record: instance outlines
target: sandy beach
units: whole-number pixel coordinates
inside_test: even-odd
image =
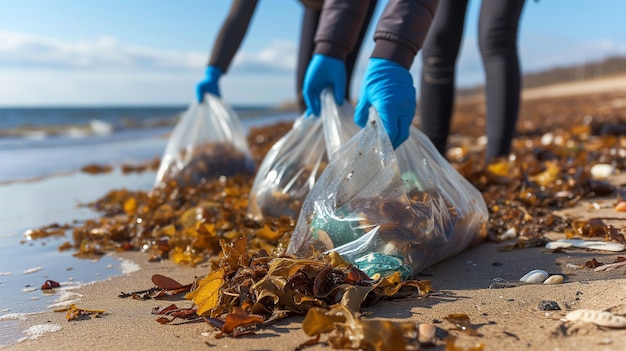
[[[626,329],[608,328],[589,323],[565,320],[568,312],[581,309],[608,311],[616,315],[626,316],[626,265],[606,272],[584,267],[585,263],[593,259],[606,264],[614,262],[626,253],[569,248],[554,253],[542,247],[508,250],[499,249],[508,242],[486,242],[425,270],[419,278],[431,280],[433,292],[424,297],[380,302],[361,311],[368,320],[380,318],[431,324],[438,328],[438,335],[457,335],[457,350],[478,350],[481,343],[488,350],[626,350]],[[166,275],[184,284],[191,283],[194,277],[208,274],[208,264],[191,267],[178,265],[168,260],[149,264],[147,255],[136,252],[114,254],[120,258],[131,260],[140,266],[140,270],[71,290],[74,303],[79,307],[107,311],[98,318],[89,318],[67,322],[65,313],[49,311],[27,315],[15,322],[25,332],[23,341],[7,346],[6,350],[50,349],[55,350],[182,350],[205,349],[256,350],[293,350],[311,338],[300,329],[303,316],[289,317],[253,335],[236,338],[216,338],[217,331],[207,323],[159,324],[151,309],[175,303],[181,307],[191,307],[191,302],[180,297],[174,300],[138,300],[118,297],[119,293],[147,289],[153,286],[150,278],[155,274]],[[587,199],[579,202],[576,206],[556,213],[561,216],[581,219],[608,218],[606,222],[622,229],[626,220],[626,212],[614,212],[615,195],[610,197]],[[525,98],[626,91],[626,77],[607,80],[610,84],[569,85],[524,92]],[[565,279],[560,285],[520,283],[519,279],[530,271],[540,268],[552,275],[562,275]],[[452,314],[467,314],[479,335],[471,336],[459,330],[445,318]],[[607,179],[622,190],[626,183],[626,173],[618,173]],[[329,350],[330,346],[324,343],[328,335],[322,335],[321,343],[303,349],[308,350]],[[542,310],[539,305],[550,300],[558,305],[558,310]],[[564,233],[543,233],[552,240],[565,238]],[[441,341],[427,350],[446,350],[445,342]]]

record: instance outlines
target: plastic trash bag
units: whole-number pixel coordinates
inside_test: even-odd
[[[368,125],[338,151],[335,161],[328,165],[305,200],[287,251],[288,254],[306,257],[333,250],[371,276],[378,272],[384,276],[398,270],[405,279],[440,261],[456,254],[485,238],[488,211],[481,193],[454,169],[446,159],[440,155],[425,135],[415,127],[411,127],[410,136],[395,152],[375,110],[371,109]]]
[[[239,117],[222,99],[211,94],[206,94],[203,102],[199,103],[194,100],[183,114],[170,137],[160,164],[155,181],[156,186],[163,182],[174,180],[181,184],[198,184],[203,179],[240,174],[254,175],[255,163],[251,156]]]
[[[273,217],[289,216],[294,219],[298,217],[304,199],[314,185],[317,179],[340,146],[346,142],[361,129],[353,122],[354,110],[352,106],[347,100],[340,106],[336,104],[331,90],[327,89],[321,92],[321,112],[319,118],[303,115],[296,119],[291,130],[275,143],[264,158],[256,174],[250,194],[249,200],[248,213],[258,220],[266,216]]]

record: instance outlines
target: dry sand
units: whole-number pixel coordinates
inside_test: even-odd
[[[578,309],[607,310],[620,315],[626,315],[626,266],[610,272],[597,272],[588,268],[575,268],[594,258],[607,264],[626,253],[609,253],[570,248],[561,253],[552,253],[540,247],[499,252],[496,243],[484,243],[425,271],[435,290],[429,297],[382,302],[366,310],[368,318],[386,318],[431,323],[459,337],[460,345],[467,346],[484,343],[486,350],[626,350],[626,329],[611,329],[587,323],[564,321],[567,312]],[[82,295],[76,305],[84,308],[103,309],[108,312],[101,318],[67,322],[64,313],[47,312],[28,316],[27,320],[20,322],[24,329],[34,326],[60,326],[61,330],[46,333],[35,339],[28,339],[5,348],[9,350],[51,349],[56,350],[177,350],[206,349],[258,350],[292,350],[309,338],[300,329],[301,317],[291,317],[252,336],[216,339],[214,330],[206,323],[175,325],[160,325],[151,313],[152,307],[169,305],[172,301],[154,300],[144,301],[117,298],[118,294],[152,287],[150,277],[156,273],[167,275],[183,283],[191,282],[193,277],[207,273],[207,266],[192,268],[175,265],[171,262],[147,263],[145,254],[127,253],[123,257],[135,260],[143,269],[127,275],[89,285],[73,291]],[[626,213],[617,213],[610,207],[615,198],[586,200],[560,214],[582,218],[613,217],[616,225],[624,226]],[[529,284],[500,289],[488,288],[497,278],[515,282],[533,268],[565,276],[565,282],[557,285]],[[471,337],[457,331],[443,318],[453,313],[466,313],[482,337]],[[538,307],[541,300],[556,301],[562,310],[542,311]],[[573,87],[553,89],[551,94],[564,94],[591,88]],[[615,184],[626,185],[626,174],[617,174],[611,179]],[[305,350],[329,350],[329,346],[321,344]],[[190,306],[190,301],[176,300],[178,306]],[[606,206],[600,210],[591,205],[594,201]],[[429,350],[445,350],[443,343]],[[547,233],[556,240],[561,234]],[[604,85],[604,89],[616,89],[614,85]],[[620,79],[626,90],[626,76]],[[525,97],[538,94],[527,91]]]

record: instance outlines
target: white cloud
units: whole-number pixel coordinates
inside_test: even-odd
[[[23,67],[77,69],[173,69],[196,70],[206,64],[209,53],[196,51],[161,50],[129,44],[109,36],[104,36],[88,41],[68,41],[25,33],[0,31],[0,63],[4,66]],[[267,47],[257,52],[247,52],[240,50],[233,63],[233,69],[242,72],[252,72],[275,71],[292,72],[296,67],[296,43],[289,41],[275,41],[269,43]]]
[[[72,68],[95,69],[120,68],[142,68],[146,69],[161,68],[195,69],[202,66],[206,61],[207,54],[203,52],[182,52],[174,50],[159,50],[123,43],[112,37],[105,36],[89,41],[67,41],[24,33],[0,31],[0,63],[6,66],[49,68]]]
[[[18,32],[0,31],[0,105],[93,104],[186,104],[192,99],[196,83],[201,79],[209,53],[197,51],[165,50],[129,44],[112,37],[103,36],[92,40],[72,41]],[[297,59],[297,43],[290,41],[272,41],[259,51],[250,51],[243,47],[238,53],[228,73],[221,81],[222,94],[228,101],[238,104],[277,104],[295,98],[295,70]],[[601,59],[616,54],[626,55],[626,43],[608,40],[578,41],[560,38],[534,37],[530,34],[519,42],[522,71],[527,72]],[[467,36],[464,40],[457,67],[457,84],[462,87],[484,82],[484,74],[475,38]],[[352,97],[357,98],[362,77],[372,46],[364,45],[352,82]],[[421,71],[421,57],[417,56],[411,71],[418,91]]]
[[[195,86],[202,77],[209,53],[190,51],[162,50],[125,43],[111,37],[102,37],[89,41],[69,41],[24,33],[0,31],[0,72],[3,82],[0,86],[0,105],[24,105],[129,104],[171,104],[188,103],[193,97]],[[248,52],[240,50],[229,73],[221,80],[222,94],[233,103],[260,104],[276,104],[294,97],[296,54],[296,43],[276,40],[258,52]]]

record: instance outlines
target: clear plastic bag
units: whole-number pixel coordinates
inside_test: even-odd
[[[251,189],[248,210],[249,214],[258,219],[268,216],[273,217],[289,216],[294,219],[298,217],[303,201],[328,163],[340,146],[357,133],[360,129],[353,121],[354,110],[351,104],[345,100],[339,107],[334,100],[332,91],[324,90],[321,95],[321,113],[319,118],[302,115],[295,121],[291,130],[277,142],[273,146],[267,154],[258,170]]]
[[[411,127],[409,139],[394,151],[376,111],[371,109],[368,125],[338,151],[335,161],[328,165],[305,200],[287,251],[288,255],[309,256],[324,252],[335,251],[371,276],[376,273],[385,275],[398,270],[407,278],[440,261],[456,254],[485,238],[488,211],[481,193],[455,170],[452,166],[436,149],[424,134],[415,127]]]
[[[170,137],[160,164],[155,181],[155,186],[167,181],[174,180],[181,184],[191,185],[199,183],[203,179],[240,174],[253,175],[255,170],[255,163],[251,156],[239,117],[222,99],[211,94],[206,94],[203,103],[198,103],[194,100],[183,114]]]

